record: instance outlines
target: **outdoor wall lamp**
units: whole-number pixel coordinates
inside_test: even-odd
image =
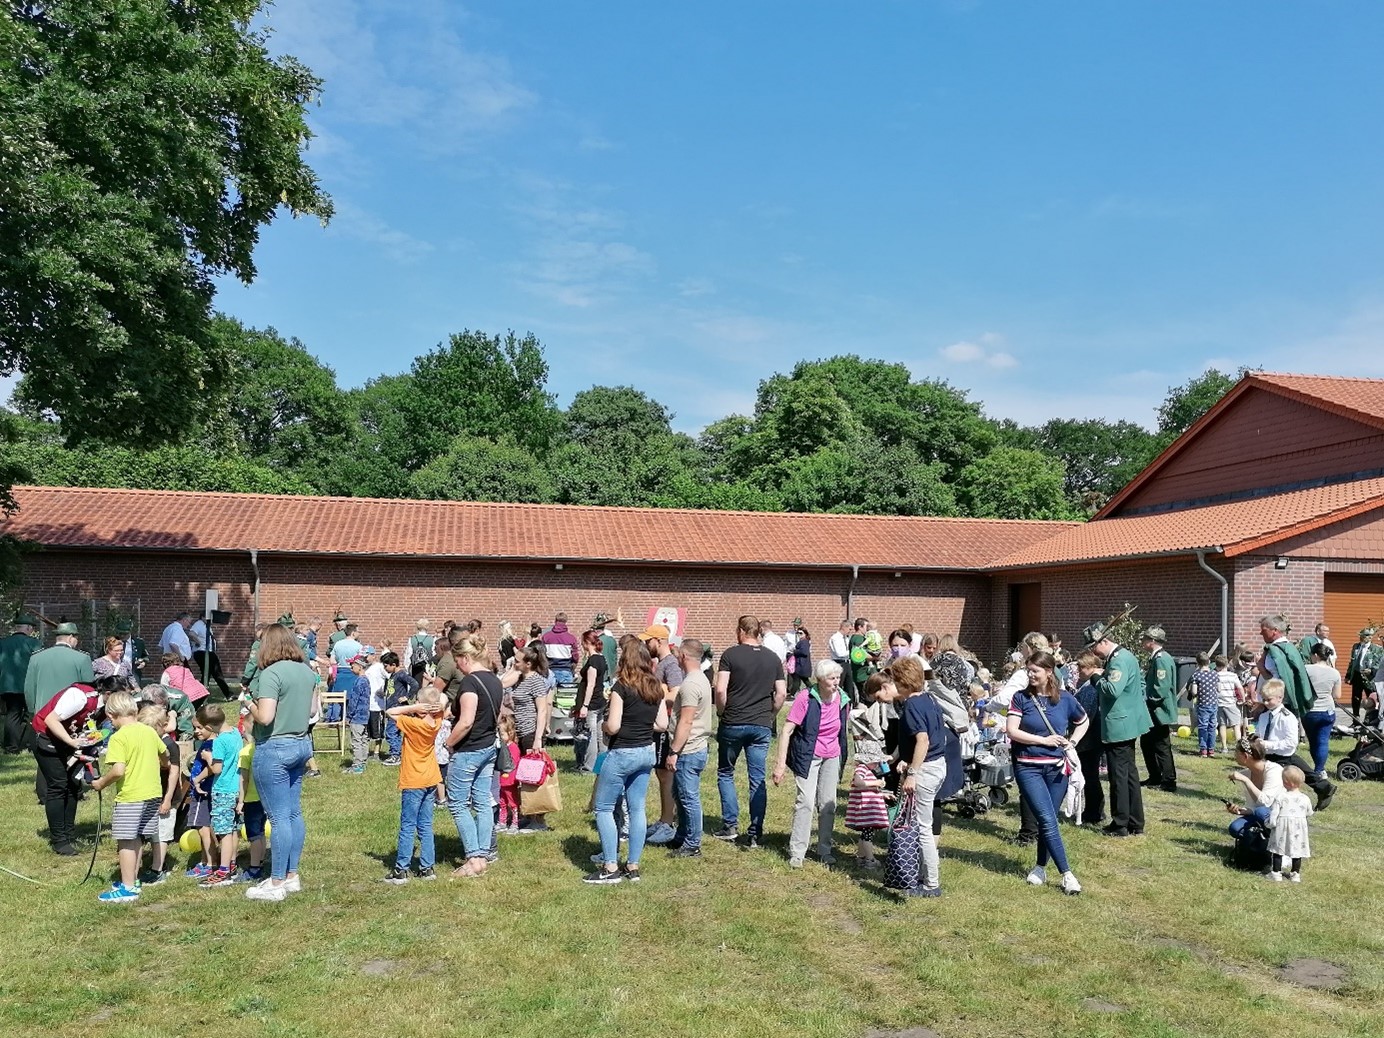
[[[1287,557],[1281,556],[1276,558],[1274,565],[1276,570],[1286,570],[1289,561]]]

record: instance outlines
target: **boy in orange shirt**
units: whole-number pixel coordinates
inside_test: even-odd
[[[435,739],[440,728],[443,703],[441,692],[432,686],[425,686],[419,693],[418,702],[389,709],[386,713],[397,725],[402,738],[402,747],[399,783],[401,794],[401,813],[395,865],[384,879],[387,883],[400,885],[409,882],[409,869],[416,836],[419,846],[418,879],[435,880],[433,822],[434,792],[441,778],[434,750]]]

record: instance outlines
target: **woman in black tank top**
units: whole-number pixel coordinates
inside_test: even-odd
[[[462,673],[452,730],[446,742],[453,755],[448,768],[446,784],[448,805],[462,842],[465,862],[453,872],[454,877],[469,878],[481,875],[488,865],[486,855],[491,843],[494,820],[491,802],[492,777],[496,753],[496,729],[503,693],[499,680],[490,668],[484,638],[471,633],[452,648],[457,668]]]

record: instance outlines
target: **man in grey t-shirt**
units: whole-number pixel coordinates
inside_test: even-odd
[[[699,667],[704,645],[697,639],[687,638],[682,641],[677,655],[679,666],[684,673],[677,696],[676,723],[673,732],[667,762],[673,773],[674,794],[677,807],[677,823],[672,852],[675,857],[699,858],[703,824],[703,814],[700,791],[701,775],[707,764],[709,737],[714,715],[713,696],[709,680]]]
[[[673,840],[676,832],[677,814],[674,792],[673,769],[666,761],[670,740],[669,734],[665,733],[656,738],[656,774],[659,782],[661,805],[660,817],[647,831],[646,842],[656,845],[665,845]],[[683,671],[672,649],[670,631],[665,625],[652,625],[639,636],[655,660],[654,672],[663,689],[670,717],[673,713],[678,690],[684,679]]]

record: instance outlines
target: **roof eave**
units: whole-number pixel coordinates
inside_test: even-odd
[[[985,568],[985,572],[994,575],[1009,572],[1051,568],[1062,568],[1090,564],[1104,564],[1188,556],[1194,558],[1199,551],[1225,555],[1227,550],[1221,545],[1206,545],[1206,546],[1172,549],[1164,551],[1127,554],[1063,560],[1051,560],[1031,563],[1013,564],[998,563]]]

